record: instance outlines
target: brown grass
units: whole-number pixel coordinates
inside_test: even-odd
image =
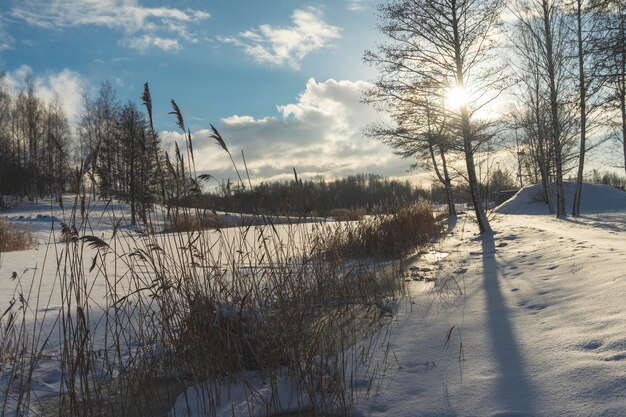
[[[364,209],[334,209],[329,211],[328,215],[337,221],[355,221],[362,220],[365,214]]]
[[[13,225],[6,220],[0,219],[0,252],[7,252],[24,250],[33,248],[37,246],[37,242],[31,232],[25,229],[19,228]]]
[[[436,239],[441,234],[441,227],[437,222],[429,204],[425,202],[420,202],[411,206],[400,209],[397,213],[373,217],[354,223],[346,223],[338,227],[336,233],[332,234],[329,239],[322,244],[327,254],[339,259],[368,257],[373,258],[397,258],[414,252]]]
[[[212,212],[206,212],[190,213],[185,211],[171,216],[171,218],[167,223],[163,229],[163,233],[170,233],[191,232],[212,229],[218,229],[224,226],[216,214]]]

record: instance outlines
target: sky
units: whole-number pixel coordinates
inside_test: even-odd
[[[209,123],[217,127],[240,164],[242,149],[254,181],[291,179],[293,166],[302,178],[322,174],[329,178],[364,172],[411,179],[416,182],[428,181],[429,174],[406,173],[413,161],[399,159],[384,145],[364,136],[363,128],[382,117],[361,101],[362,93],[376,76],[375,70],[362,62],[363,52],[382,40],[377,30],[376,0],[270,0],[181,0],[177,1],[139,0],[5,0],[0,3],[0,70],[6,71],[9,85],[19,88],[27,77],[32,78],[39,93],[50,100],[59,97],[72,123],[79,122],[84,95],[94,96],[104,80],[112,83],[120,102],[139,101],[144,82],[149,82],[153,99],[155,123],[166,146],[182,138],[169,111],[169,99],[175,99],[194,135],[197,169],[222,178],[232,175],[228,159],[208,136]]]

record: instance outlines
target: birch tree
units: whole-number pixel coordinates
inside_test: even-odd
[[[525,33],[525,40],[516,44],[517,50],[525,60],[525,63],[536,69],[535,75],[537,84],[534,88],[537,100],[536,105],[538,122],[542,116],[540,112],[540,102],[544,100],[542,91],[546,91],[547,115],[546,132],[538,132],[538,138],[546,137],[549,141],[552,154],[550,160],[554,170],[554,180],[556,191],[556,202],[555,211],[558,218],[566,217],[564,181],[563,176],[565,159],[564,150],[571,142],[567,134],[571,132],[573,118],[568,109],[571,103],[568,90],[572,85],[568,78],[571,72],[567,46],[568,34],[562,2],[558,0],[518,0],[511,11],[517,16],[519,32]],[[530,45],[534,56],[526,54]]]
[[[387,37],[388,42],[365,54],[365,60],[374,63],[381,63],[381,71],[390,70],[404,77],[404,82],[418,92],[439,90],[457,98],[455,106],[449,106],[442,111],[453,111],[456,116],[456,126],[451,126],[450,133],[458,135],[465,161],[465,168],[472,200],[480,232],[484,233],[492,231],[481,200],[474,155],[480,141],[488,137],[484,132],[488,124],[476,122],[476,114],[498,95],[502,72],[497,63],[495,51],[503,2],[499,0],[393,0],[380,7],[380,30]]]

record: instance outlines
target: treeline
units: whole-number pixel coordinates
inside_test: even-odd
[[[131,221],[134,225],[139,220],[145,222],[155,203],[163,204],[170,214],[170,208],[177,206],[191,195],[200,195],[201,189],[192,170],[189,154],[185,157],[177,144],[171,156],[164,150],[153,124],[151,95],[146,82],[140,105],[131,101],[121,104],[109,82],[104,82],[95,97],[84,97],[83,110],[79,118],[74,137],[66,115],[57,100],[51,104],[37,96],[32,80],[26,80],[25,87],[17,92],[10,92],[0,73],[0,209],[4,206],[3,195],[12,195],[32,201],[47,195],[59,196],[62,192],[90,192],[104,198],[129,202],[131,210]],[[182,122],[182,114],[172,100],[176,119]],[[191,143],[190,134],[186,139]]]
[[[84,96],[83,110],[72,133],[67,117],[58,103],[50,104],[37,95],[32,80],[26,80],[25,88],[12,94],[4,83],[0,83],[0,195],[12,195],[32,201],[48,195],[58,196],[65,192],[89,192],[102,198],[129,202],[132,223],[144,222],[156,203],[165,206],[169,215],[176,216],[176,208],[186,205],[228,211],[326,215],[332,209],[359,209],[369,213],[388,212],[399,206],[431,198],[430,190],[420,189],[405,181],[393,180],[372,174],[360,174],[327,182],[323,177],[304,180],[296,178],[289,182],[270,182],[254,186],[224,179],[216,192],[203,193],[201,185],[203,176],[195,172],[191,134],[185,127],[183,115],[172,100],[173,114],[186,137],[181,150],[177,143],[171,153],[166,152],[154,127],[149,86],[145,85],[140,105],[134,102],[120,103],[110,83],[105,82],[94,96]],[[228,148],[215,129],[213,138],[228,152]]]
[[[0,72],[0,208],[5,204],[1,196],[8,194],[34,199],[43,195],[58,194],[66,189],[70,171],[71,133],[68,120],[59,102],[47,103],[35,94],[33,82],[28,80],[24,89],[15,94],[11,94],[4,80],[4,76]]]
[[[435,204],[446,204],[448,196],[445,188],[436,182],[426,188],[417,186],[407,181],[400,181],[373,174],[358,174],[330,181],[320,177],[304,180],[295,178],[289,181],[262,183],[251,188],[236,187],[229,181],[224,181],[218,189],[191,199],[184,204],[204,208],[214,208],[218,210],[236,212],[258,212],[269,214],[329,216],[332,211],[340,209],[347,209],[369,214],[391,213],[398,209],[424,199]],[[511,173],[497,168],[481,184],[481,200],[490,203],[498,201],[501,192],[519,189]],[[472,198],[466,186],[460,183],[453,185],[449,190],[455,202],[472,204]]]
[[[335,180],[327,181],[322,177],[304,180],[294,177],[292,181],[266,182],[247,188],[234,186],[230,181],[223,182],[219,189],[190,199],[187,204],[205,208],[214,208],[218,210],[237,212],[258,212],[268,214],[310,215],[327,216],[330,211],[338,209],[358,209],[368,213],[388,213],[401,206],[413,203],[421,199],[431,199],[430,190],[419,188],[409,182],[390,179],[374,174],[358,174]]]
[[[596,184],[600,184],[607,185],[620,190],[626,191],[626,176],[621,176],[614,172],[601,172],[595,169],[594,169],[591,174],[589,178],[589,182]]]

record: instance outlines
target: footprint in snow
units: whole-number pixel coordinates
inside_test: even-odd
[[[532,415],[528,413],[523,411],[512,410],[510,411],[498,411],[494,413],[488,415],[488,417],[532,417]]]
[[[608,362],[611,361],[621,361],[625,359],[626,359],[626,353],[622,353],[614,355],[604,358],[603,360]]]
[[[545,309],[550,306],[547,304],[531,304],[526,307],[527,309],[532,310],[539,311]]]
[[[427,362],[417,363],[408,363],[403,366],[407,373],[409,373],[413,374],[426,372],[436,368],[436,363],[432,361],[425,361]]]
[[[598,340],[592,340],[581,345],[580,347],[584,350],[596,350],[600,348],[604,344],[600,341]]]

